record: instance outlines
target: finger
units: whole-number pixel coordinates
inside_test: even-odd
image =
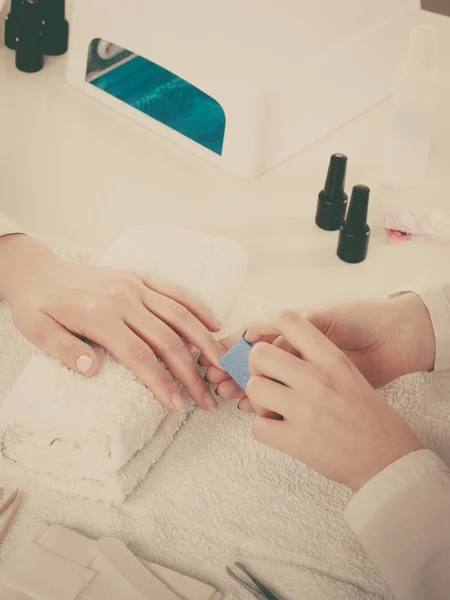
[[[91,336],[94,341],[102,346],[119,361],[129,368],[144,385],[149,388],[156,398],[160,402],[170,410],[183,410],[184,403],[175,384],[157,358],[154,352],[144,340],[133,332],[123,321],[117,321],[99,324],[98,331]]]
[[[47,314],[43,313],[32,326],[24,328],[24,333],[28,340],[47,354],[55,358],[74,371],[86,376],[90,377],[97,373],[99,366],[99,359],[94,349],[85,342],[81,340]]]
[[[294,311],[287,311],[277,314],[264,317],[251,325],[248,329],[245,338],[250,342],[257,342],[264,338],[264,336],[279,334],[299,352],[303,359],[312,362],[319,366],[325,366],[330,365],[340,358],[342,353],[320,332],[310,323]]]
[[[239,400],[238,407],[240,411],[252,414],[258,413],[257,414],[265,418],[270,418],[278,420],[284,419],[277,413],[272,412],[258,406],[258,412],[253,406],[247,396]]]
[[[286,422],[262,417],[258,417],[253,421],[251,429],[254,438],[259,442],[284,452],[283,443],[286,439]]]
[[[219,342],[224,350],[227,351],[240,339],[245,332],[245,329],[240,332],[236,333],[221,340]],[[209,361],[207,357],[202,353],[199,358],[199,363],[203,366],[207,367],[211,366],[211,361]]]
[[[255,414],[256,412],[254,408],[246,395],[238,402],[238,409],[242,411],[243,412],[250,414]]]
[[[285,417],[288,413],[293,401],[295,402],[295,396],[292,390],[275,381],[270,380],[263,376],[252,376],[249,381],[246,387],[246,394],[250,402],[258,414],[262,414],[262,409],[271,413],[279,414]]]
[[[177,380],[181,382],[195,403],[204,410],[213,410],[217,409],[217,404],[198,367],[186,347],[182,339],[168,326],[142,307],[141,311],[137,309],[126,321],[127,326],[148,345],[164,362]]]
[[[205,326],[184,306],[167,297],[146,288],[142,298],[145,307],[160,319],[166,323],[188,341],[195,347],[203,352],[206,357],[214,364],[218,367],[220,366],[218,360],[224,354],[224,350],[221,344],[213,337]]]
[[[333,322],[333,313],[337,306],[334,306],[330,309],[324,308],[320,309],[310,310],[306,310],[302,312],[302,317],[308,321],[312,324],[320,331],[326,336]]]
[[[308,386],[313,386],[311,370],[311,365],[276,346],[260,342],[255,345],[252,349],[249,356],[249,370],[251,375],[262,375],[268,378],[282,383],[292,389],[303,390]]]
[[[225,372],[217,367],[212,366],[207,369],[205,377],[206,381],[212,384],[217,385],[225,381],[230,380],[230,376]]]
[[[216,393],[219,397],[225,400],[237,400],[243,397],[246,393],[232,380],[230,379],[222,383],[217,386]]]
[[[185,289],[172,285],[164,281],[151,278],[143,278],[142,281],[147,288],[165,296],[180,304],[186,308],[211,331],[217,332],[222,329],[222,325],[207,305]]]
[[[208,367],[212,366],[211,360],[210,362],[203,353],[201,353],[198,359],[198,365],[204,367]]]
[[[289,353],[298,358],[302,358],[301,357],[297,349],[288,342],[281,336],[279,336],[273,343],[273,345]]]

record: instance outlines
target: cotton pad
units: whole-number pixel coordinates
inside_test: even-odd
[[[247,342],[242,336],[227,352],[219,361],[221,365],[236,383],[244,390],[250,378],[249,367],[249,356],[252,349],[255,344]]]

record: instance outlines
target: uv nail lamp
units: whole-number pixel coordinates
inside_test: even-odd
[[[67,77],[69,83],[148,128],[240,178],[248,179],[256,177],[347,122],[390,95],[398,66],[408,46],[409,33],[419,14],[421,0],[162,0],[75,0],[71,23],[71,36]]]

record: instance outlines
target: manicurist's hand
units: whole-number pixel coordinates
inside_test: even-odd
[[[302,461],[327,478],[346,485],[356,491],[383,469],[403,456],[422,448],[420,441],[398,413],[383,401],[347,356],[332,343],[309,322],[293,311],[265,317],[250,325],[245,336],[249,342],[257,342],[268,337],[282,337],[298,355],[265,342],[257,343],[250,353],[250,367],[251,377],[246,388],[247,397],[258,414],[251,430],[257,440],[282,451]],[[283,420],[276,420],[266,415],[280,414]]]
[[[298,311],[304,318],[308,320],[331,341],[340,348],[360,371],[373,387],[378,388],[408,373],[433,370],[436,351],[434,333],[429,313],[419,296],[413,293],[408,293],[389,300],[362,300],[312,308]],[[244,395],[242,390],[221,370],[211,365],[207,372],[207,379],[217,386],[217,393],[225,399],[239,399]],[[242,333],[241,332],[222,341],[225,348],[230,347]],[[273,336],[267,340],[283,347],[287,347],[281,336],[274,342]],[[252,410],[245,397],[239,405],[244,410]],[[203,363],[208,364],[207,357],[202,357]]]
[[[183,410],[183,401],[173,383],[157,357],[161,358],[201,408],[212,411],[217,405],[197,367],[181,338],[190,342],[204,353],[215,365],[224,350],[209,332],[219,332],[220,326],[209,309],[189,293],[164,282],[145,278],[133,272],[102,267],[73,264],[60,259],[46,247],[28,236],[15,234],[0,238],[0,295],[4,296],[10,305],[14,323],[29,341],[70,368],[86,376],[93,376],[99,368],[99,359],[95,351],[83,338],[102,346],[133,371],[164,405],[171,409]]]

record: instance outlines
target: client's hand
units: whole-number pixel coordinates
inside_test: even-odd
[[[252,432],[257,440],[282,451],[302,461],[327,478],[347,485],[355,492],[379,472],[406,454],[422,449],[420,441],[398,413],[384,402],[347,357],[312,325],[293,311],[263,318],[250,326],[245,336],[249,342],[257,342],[268,336],[282,336],[301,358],[264,341],[255,345],[250,354],[250,379],[246,388],[247,396],[259,415],[253,423]],[[275,413],[285,420],[276,420],[265,415]]]
[[[132,272],[101,267],[73,264],[62,260],[37,241],[24,235],[16,234],[0,238],[0,295],[4,296],[10,305],[14,322],[28,340],[69,367],[87,376],[95,375],[99,367],[99,360],[93,348],[81,338],[102,346],[132,370],[163,404],[172,409],[183,409],[183,402],[174,384],[156,357],[161,358],[201,408],[212,411],[217,405],[198,368],[182,341],[182,337],[204,352],[211,364],[216,364],[224,349],[209,332],[219,332],[220,326],[209,309],[189,293],[163,282],[144,278]]]
[[[324,334],[343,351],[369,382],[373,386],[378,388],[408,373],[419,371],[428,371],[433,368],[435,357],[435,342],[433,329],[427,308],[416,294],[408,293],[391,300],[381,300],[346,302],[332,306],[315,308],[298,312]],[[225,399],[237,399],[243,397],[243,391],[221,370],[211,365],[206,376],[211,383],[218,385],[217,393]],[[225,348],[229,348],[243,332],[241,332],[222,341]],[[245,398],[239,405],[244,410],[251,410]],[[278,338],[274,343],[288,349],[282,338]],[[202,363],[208,364],[206,357],[202,357]],[[273,337],[267,341],[274,342]]]

